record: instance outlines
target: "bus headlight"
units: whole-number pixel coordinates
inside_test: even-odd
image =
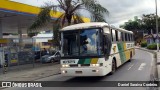
[[[103,66],[103,63],[98,63],[100,64],[92,64],[89,66],[95,67],[99,67]]]
[[[63,69],[65,67],[69,67],[69,65],[67,63],[66,65],[62,65]]]
[[[101,65],[99,64],[91,64],[91,66],[95,67],[99,67]]]
[[[64,74],[68,72],[63,70],[62,73]]]

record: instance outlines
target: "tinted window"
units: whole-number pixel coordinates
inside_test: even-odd
[[[58,53],[57,51],[56,55],[60,55],[59,51]]]
[[[130,41],[130,37],[128,36],[131,34],[127,34],[128,38],[128,41]]]
[[[63,34],[63,48],[62,46],[63,50],[62,48],[64,55],[65,56],[90,56],[88,55],[93,56],[97,56],[102,54],[102,46],[101,46],[103,43],[102,44],[100,43],[102,38],[100,38],[101,34],[101,29],[93,28],[89,29],[77,30],[73,31],[75,30],[71,31],[64,31]]]
[[[104,40],[104,49],[103,49],[105,54],[107,54],[107,59],[110,53],[111,47],[112,43],[111,45],[111,40],[109,36],[107,35],[105,35],[103,36]]]
[[[78,57],[79,50],[79,46],[78,48],[79,42],[79,34],[78,36],[79,32],[77,30],[75,31],[70,31],[64,32],[64,34],[63,39],[64,37],[63,43],[64,43],[63,47],[63,51],[64,55],[72,55],[76,56],[77,55]]]
[[[115,29],[116,41],[118,41],[118,31],[116,30]]]
[[[122,41],[126,41],[124,39],[124,33],[122,31],[121,34]]]
[[[113,42],[113,40],[112,29],[111,30],[111,38]]]
[[[129,34],[125,33],[125,41],[128,41],[128,35]]]

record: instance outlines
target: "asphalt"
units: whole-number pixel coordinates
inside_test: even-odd
[[[136,54],[133,58],[131,62],[128,62],[123,65],[117,69],[117,70],[113,75],[109,75],[102,77],[65,77],[60,75],[56,75],[47,77],[40,79],[36,80],[39,81],[60,81],[65,82],[69,81],[70,82],[75,81],[79,81],[79,83],[74,83],[73,82],[73,86],[76,85],[77,87],[53,87],[31,88],[7,88],[3,90],[153,90],[156,88],[140,87],[96,87],[96,83],[108,81],[146,81],[150,80],[151,73],[152,71],[152,67],[153,63],[152,63],[154,59],[153,58],[153,54],[149,53],[145,51],[140,50],[136,50]],[[81,84],[81,81],[84,82],[90,81],[94,81],[94,85],[93,83],[87,83],[94,86],[91,87],[78,87],[78,85],[76,84]]]

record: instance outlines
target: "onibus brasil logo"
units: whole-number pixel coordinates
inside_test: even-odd
[[[2,87],[7,87],[5,88],[14,87],[42,87],[41,83],[37,83],[27,82],[2,82]]]

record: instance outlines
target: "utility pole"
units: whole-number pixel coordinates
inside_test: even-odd
[[[158,21],[157,8],[157,0],[155,0],[156,12],[156,28],[157,38],[156,36],[157,40],[157,52],[159,52],[159,39],[158,32],[159,34],[158,29]]]

